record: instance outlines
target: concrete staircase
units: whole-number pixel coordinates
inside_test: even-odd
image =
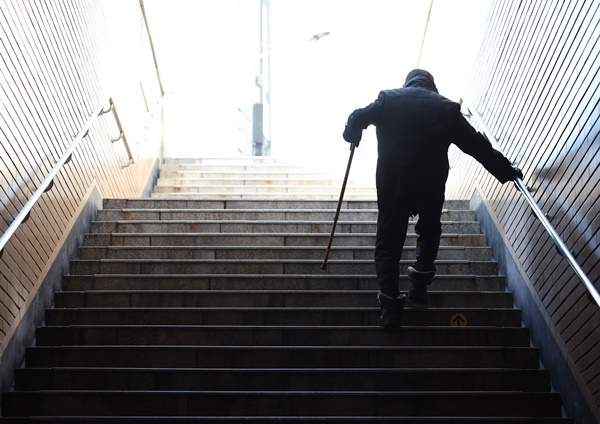
[[[540,368],[537,348],[531,347],[527,328],[521,327],[520,312],[516,309],[466,202],[447,201],[437,277],[431,287],[430,310],[406,310],[404,328],[388,332],[376,326],[379,311],[372,258],[376,213],[373,188],[349,184],[326,273],[320,270],[341,185],[315,174],[257,158],[236,163],[166,164],[152,199],[106,199],[57,297],[55,307],[47,311],[45,325],[37,330],[37,345],[26,349],[26,366],[17,370],[14,392],[4,393],[2,407],[5,422],[126,423],[264,423],[275,422],[298,423],[571,423],[561,417],[560,395],[551,392],[549,372]],[[411,225],[403,264],[408,265],[414,254],[415,236]]]
[[[304,199],[331,199],[338,200],[342,181],[333,179],[329,173],[310,170],[304,166],[281,163],[276,159],[257,157],[248,159],[239,159],[235,161],[228,159],[178,160],[167,159],[161,171],[161,175],[154,190],[153,198],[163,198],[178,199],[192,197],[238,199],[279,199],[289,198]],[[376,194],[375,188],[371,186],[362,186],[357,182],[350,180],[344,198],[348,199],[359,198],[375,198]],[[336,177],[343,177],[343,168]]]

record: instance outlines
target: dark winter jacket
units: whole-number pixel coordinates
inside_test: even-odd
[[[492,147],[488,140],[468,123],[460,111],[460,105],[438,94],[433,78],[426,70],[414,70],[408,75],[403,88],[381,91],[376,101],[364,108],[355,110],[349,117],[343,136],[345,140],[358,145],[361,139],[362,131],[370,125],[375,125],[378,143],[378,168],[407,167],[425,173],[438,180],[446,180],[449,168],[447,153],[450,143],[454,143],[464,152],[472,156],[502,183],[514,179],[517,172],[503,155]]]

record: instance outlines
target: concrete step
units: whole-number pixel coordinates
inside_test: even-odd
[[[136,198],[122,199],[103,199],[103,209],[138,209],[146,210],[187,209],[196,210],[200,209],[221,210],[246,210],[250,209],[269,210],[292,210],[296,209],[305,210],[320,210],[335,211],[339,201],[329,200],[318,201],[302,199],[293,200],[285,199],[255,199],[227,200],[214,198],[210,199],[186,199],[182,200],[160,199],[145,198],[141,199]],[[377,208],[377,203],[373,200],[344,200],[342,203],[342,209],[368,209],[372,210]],[[468,204],[467,206],[460,209],[468,209]]]
[[[289,200],[283,199],[243,199],[239,200],[207,199],[189,199],[177,200],[144,198],[126,199],[103,199],[103,209],[165,209],[169,208],[182,209],[302,209],[326,209],[336,211],[339,198],[333,200],[321,200],[317,201],[304,199]],[[341,209],[378,209],[376,200],[345,200],[342,203]],[[457,210],[469,210],[469,200],[445,200],[444,209]]]
[[[103,345],[85,346],[38,346],[25,349],[27,367],[42,368],[67,367],[172,368],[273,368],[354,368],[377,367],[391,368],[399,366],[403,368],[476,368],[529,369],[539,368],[539,350],[530,346],[510,347],[496,345],[488,346],[379,346],[337,346],[331,345],[311,346],[194,346],[189,344],[180,346]]]
[[[224,177],[219,174],[205,176],[183,177],[181,173],[171,174],[159,177],[156,183],[157,187],[166,186],[166,187],[187,186],[208,186],[217,187],[222,185],[229,186],[271,186],[275,187],[286,186],[333,186],[340,189],[343,183],[343,180],[333,180],[326,175],[318,176],[310,174],[299,174],[291,176],[275,176],[269,177],[262,174],[257,174],[254,176],[240,175],[236,177]]]
[[[263,178],[270,179],[274,178],[279,179],[289,178],[296,179],[306,178],[311,179],[315,178],[331,180],[337,180],[342,176],[338,175],[332,175],[326,172],[320,172],[312,171],[301,167],[282,169],[267,168],[255,166],[244,170],[245,167],[241,166],[224,168],[212,166],[200,166],[193,168],[183,169],[179,167],[167,166],[161,169],[160,178],[187,178],[200,179],[204,178],[216,180],[221,180],[233,178],[244,180],[249,179]]]
[[[221,260],[186,260],[182,259],[164,260],[142,259],[135,260],[129,259],[107,259],[103,260],[71,260],[70,273],[83,275],[98,274],[232,274],[322,274],[321,266],[322,260],[301,259],[283,260],[247,260],[243,259]],[[493,275],[498,273],[498,264],[493,261],[436,261],[437,272],[444,274]],[[354,275],[369,275],[375,272],[372,260],[329,260],[327,268],[327,272],[331,274]],[[400,261],[401,269],[405,269],[415,261]]]
[[[228,165],[233,163],[240,165],[254,165],[261,164],[265,165],[272,164],[285,164],[286,162],[280,158],[269,156],[241,156],[232,158],[224,157],[212,157],[190,158],[163,158],[163,167],[174,166],[178,166],[181,164],[208,165]]]
[[[243,232],[233,233],[132,233],[87,233],[84,237],[84,245],[89,246],[254,246],[258,247],[271,246],[322,246],[324,253],[328,243],[331,231],[327,233],[274,233],[270,232],[260,233],[247,233]],[[486,237],[481,234],[441,234],[440,246],[451,246],[482,247],[486,246]],[[333,241],[333,246],[374,246],[376,237],[374,233],[341,233],[336,231]],[[416,246],[417,235],[413,232],[406,235],[406,246]]]
[[[44,414],[55,415],[95,415],[206,416],[352,416],[415,416],[427,411],[426,416],[509,416],[560,416],[560,395],[555,393],[523,392],[454,392],[450,391],[430,392],[390,392],[366,391],[349,392],[327,391],[253,392],[235,391],[231,392],[217,391],[183,392],[169,391],[42,391],[38,392],[9,392],[4,395],[8,401],[3,410],[5,416],[36,415]]]
[[[210,171],[219,173],[238,172],[258,173],[269,172],[278,172],[283,173],[302,172],[312,174],[315,172],[302,165],[289,164],[283,163],[256,163],[213,163],[205,162],[203,163],[181,163],[176,166],[176,169],[180,172],[206,172]],[[169,171],[168,164],[165,171]]]
[[[55,308],[98,307],[253,307],[370,307],[377,306],[376,291],[292,290],[192,290],[188,291],[180,290],[171,291],[163,290],[152,290],[132,291],[128,290],[96,291],[61,291],[56,293]],[[511,292],[437,291],[429,290],[429,307],[434,308],[512,308],[513,297]]]
[[[324,259],[324,247],[298,246],[293,247],[281,246],[266,246],[259,249],[252,246],[189,246],[185,247],[173,246],[84,246],[79,248],[79,259],[85,260],[98,259],[271,259]],[[474,247],[444,246],[439,249],[438,260],[445,260],[492,261],[491,249],[487,247]],[[373,247],[365,246],[335,246],[330,250],[329,259],[334,260],[372,260],[374,253]],[[415,247],[403,249],[402,259],[406,260],[415,259]]]
[[[282,209],[103,209],[98,211],[97,221],[143,220],[201,220],[246,221],[252,220],[295,221],[333,220],[336,210],[324,209],[308,209],[304,210]],[[350,209],[340,211],[339,220],[360,221],[365,220],[372,221],[377,219],[377,211],[370,209]]]
[[[226,200],[235,200],[248,199],[263,200],[276,199],[283,200],[287,199],[292,200],[306,200],[311,199],[314,201],[330,201],[339,199],[339,190],[336,192],[332,191],[329,193],[318,192],[320,193],[307,192],[289,193],[246,193],[240,192],[222,193],[218,194],[197,192],[193,193],[167,192],[163,193],[152,193],[151,198],[156,199],[175,200],[210,199],[214,198]],[[371,200],[375,199],[375,194],[354,193],[350,187],[344,194],[344,199],[361,200]]]
[[[540,392],[550,390],[550,373],[546,370],[527,370],[476,368],[290,368],[245,368],[241,369],[219,368],[95,368],[30,368],[18,370],[16,391],[67,390],[102,390],[199,391],[308,391],[312,390],[341,391],[506,391]]]
[[[319,275],[290,275],[276,274],[268,275],[170,274],[137,275],[133,274],[97,274],[93,275],[66,275],[63,280],[63,288],[64,292],[87,290],[243,290],[331,290],[335,291],[364,290],[376,291],[379,286],[374,275],[352,276],[323,274]],[[438,274],[430,286],[430,291],[505,291],[506,285],[504,276],[455,276]],[[406,291],[408,287],[407,276],[400,276],[400,289]]]
[[[153,191],[153,195],[160,197],[161,194],[172,194],[170,193],[197,195],[195,194],[208,195],[247,194],[254,195],[258,194],[275,195],[295,195],[299,194],[320,195],[330,195],[339,196],[341,190],[341,186],[327,185],[316,185],[304,184],[294,185],[290,184],[286,185],[232,185],[220,184],[215,186],[199,185],[194,185],[190,182],[186,182],[188,183],[168,186],[166,185],[156,186]],[[363,187],[352,185],[347,185],[346,192],[350,194],[368,196],[376,196],[376,190],[372,187]]]
[[[83,417],[73,416],[69,417],[61,416],[50,417],[45,416],[28,419],[24,417],[0,418],[0,422],[10,424],[33,423],[86,423],[101,424],[136,423],[173,424],[184,423],[188,424],[209,423],[237,423],[242,422],[248,424],[281,423],[292,424],[342,424],[346,423],[359,424],[384,423],[417,424],[463,424],[467,423],[488,424],[572,424],[574,420],[567,418],[539,417],[535,418],[523,417],[427,417],[413,417],[391,416],[385,417],[377,416],[347,417],[269,417],[203,417],[199,416],[191,417],[149,417],[145,416],[137,417],[132,416],[108,417],[96,416],[92,417],[88,416]]]
[[[356,326],[361,325],[376,326],[381,312],[379,307],[310,307],[148,307],[142,308],[120,307],[54,308],[46,310],[46,326],[93,325],[222,325],[268,325],[299,326],[303,325],[314,326],[321,324],[327,326]],[[431,326],[448,326],[457,325],[518,327],[521,323],[521,311],[511,308],[431,308],[426,311],[414,309],[406,309],[403,316],[403,323],[408,326],[426,325]]]
[[[263,157],[264,158],[257,158],[245,159],[237,158],[231,161],[225,159],[207,158],[188,160],[176,162],[175,161],[163,162],[161,172],[167,172],[173,170],[210,170],[213,172],[226,172],[230,169],[239,169],[254,170],[258,172],[272,170],[279,168],[278,172],[287,172],[300,171],[310,173],[322,173],[332,177],[331,173],[327,170],[320,169],[309,167],[304,164],[296,163],[292,163],[279,159]]]
[[[332,226],[332,221],[270,221],[266,220],[258,221],[252,220],[238,221],[204,220],[124,220],[120,221],[96,221],[92,222],[90,233],[178,233],[238,233],[242,232],[249,233],[317,233],[330,234]],[[376,221],[346,221],[338,220],[336,227],[336,233],[375,233],[377,228]],[[476,222],[456,222],[444,221],[442,225],[442,233],[447,234],[480,234],[480,224]],[[408,226],[408,232],[415,233],[415,225],[412,221]]]
[[[340,195],[341,186],[330,184],[325,185],[307,184],[298,184],[294,185],[290,182],[285,185],[281,184],[277,185],[245,184],[238,185],[228,184],[224,180],[221,184],[215,185],[193,184],[188,179],[187,184],[166,185],[162,185],[154,187],[153,194],[159,196],[163,193],[175,193],[204,194],[208,195],[215,194],[220,195],[232,193],[241,194],[259,194],[263,193],[271,195],[274,194],[295,194],[299,193],[314,194]],[[375,196],[377,192],[374,187],[365,187],[348,184],[345,189],[350,193],[355,194],[361,194],[367,196]]]
[[[86,345],[173,345],[262,346],[348,346],[360,341],[361,345],[374,346],[498,346],[525,347],[530,345],[529,332],[526,328],[516,327],[445,327],[405,326],[399,331],[393,332],[385,331],[376,326],[257,326],[195,325],[189,326],[115,325],[78,325],[66,327],[39,327],[36,332],[36,341],[39,346]]]
[[[286,221],[327,221],[332,222],[335,215],[335,210],[323,209],[307,209],[303,210],[285,209],[100,209],[97,215],[97,221],[146,220],[179,220],[183,221],[190,220],[240,220],[244,221],[253,220]],[[378,213],[376,209],[345,209],[340,211],[338,221],[376,221]],[[468,210],[451,210],[443,209],[441,217],[441,221],[475,221],[475,212]],[[416,223],[416,218],[411,221]]]

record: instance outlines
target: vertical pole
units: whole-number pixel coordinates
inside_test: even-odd
[[[259,53],[258,72],[256,84],[257,84],[259,89],[258,104],[255,104],[253,114],[253,154],[256,156],[263,156],[263,116],[262,112],[263,106],[263,58],[264,54],[263,41],[263,4],[264,0],[259,0]]]

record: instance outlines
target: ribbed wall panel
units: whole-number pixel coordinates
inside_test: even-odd
[[[539,204],[596,287],[600,289],[600,138],[600,3],[592,0],[566,1],[514,1],[497,0],[492,3],[485,35],[466,98],[482,118],[508,157],[524,170],[524,180]],[[575,366],[585,387],[598,406],[600,402],[600,315],[598,306],[587,296],[584,286],[561,256],[539,222],[535,219],[521,195],[511,184],[500,185],[470,158],[456,150],[451,150],[453,169],[447,193],[448,198],[469,198],[477,186],[489,203],[509,242],[556,330],[556,336]]]
[[[136,151],[143,123],[149,119],[146,103],[151,112],[160,98],[160,91],[138,0],[104,1],[100,0],[46,1],[25,0],[2,0],[0,8],[0,234],[4,232],[70,144],[92,113],[107,96],[112,95],[132,150]],[[156,134],[151,135],[135,164],[122,168],[129,160],[122,140],[111,143],[120,134],[113,113],[106,113],[97,119],[84,139],[55,179],[53,189],[42,196],[31,212],[31,218],[22,225],[6,247],[0,260],[0,341],[2,349],[24,313],[24,306],[37,289],[45,269],[89,190],[95,185],[102,197],[140,197],[155,166],[159,140]]]

